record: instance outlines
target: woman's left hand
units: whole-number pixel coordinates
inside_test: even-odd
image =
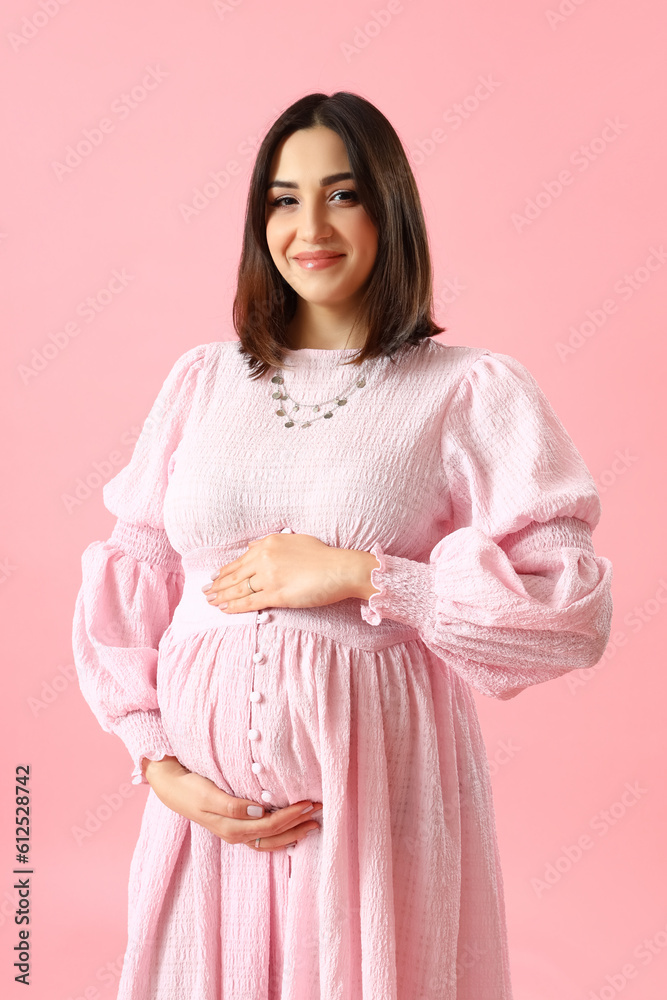
[[[221,568],[213,583],[202,588],[209,602],[221,608],[224,613],[246,612],[273,607],[305,608],[327,605],[352,597],[359,597],[370,585],[370,569],[377,566],[376,557],[367,552],[331,547],[312,535],[279,532],[251,541],[243,555]],[[255,593],[248,588],[248,578]]]

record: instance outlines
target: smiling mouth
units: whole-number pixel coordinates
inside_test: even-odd
[[[296,257],[292,259],[304,269],[311,270],[318,270],[326,268],[334,264],[338,261],[344,258],[345,254],[328,254],[328,255],[316,257]]]

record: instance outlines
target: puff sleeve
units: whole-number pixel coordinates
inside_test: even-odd
[[[193,403],[208,345],[200,345],[185,352],[173,365],[143,425],[129,463],[102,487],[105,507],[118,518],[109,539],[90,543],[82,554],[82,583],[76,599],[72,633],[74,660],[81,692],[104,730],[119,735],[133,759],[132,783],[148,784],[141,770],[142,758],[157,760],[174,753],[164,730],[157,701],[156,680],[158,644],[182,595],[184,578],[180,555],[171,545],[164,527],[163,507],[172,459]]]
[[[426,563],[386,554],[377,542],[370,550],[380,564],[371,570],[371,581],[377,592],[360,606],[363,619],[376,626],[384,616],[415,628],[425,644],[479,692],[506,701],[527,687],[555,678],[572,669],[590,667],[600,660],[609,639],[612,611],[612,562],[595,553],[591,535],[601,516],[600,498],[589,470],[534,377],[516,358],[489,350],[473,363],[447,405],[441,432],[441,454],[451,499],[451,530],[435,544]]]

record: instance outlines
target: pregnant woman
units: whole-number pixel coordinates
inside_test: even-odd
[[[591,538],[602,511],[591,473],[532,374],[515,358],[486,347],[449,346],[433,339],[431,258],[418,190],[401,142],[388,120],[364,98],[343,92],[305,96],[280,115],[261,144],[251,178],[233,318],[237,338],[192,346],[173,365],[142,428],[129,464],[104,486],[104,503],[117,520],[109,540],[92,542],[82,555],[83,582],[76,601],[73,644],[81,691],[103,728],[123,739],[134,764],[133,781],[150,785],[130,872],[128,941],[117,1000],[512,1000],[503,891],[487,759],[472,692],[509,700],[526,688],[598,662],[609,639],[612,563],[595,553]]]

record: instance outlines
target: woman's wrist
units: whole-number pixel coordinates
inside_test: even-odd
[[[156,768],[163,770],[174,767],[175,765],[184,770],[177,757],[169,755],[166,755],[158,761],[144,757],[141,761],[141,766],[142,772],[146,780],[150,783],[150,775],[154,773]]]
[[[379,568],[379,562],[375,555],[367,551],[355,550],[340,550],[346,553],[347,563],[347,572],[350,589],[350,595],[366,601],[374,594],[380,591],[371,583],[371,570]]]

